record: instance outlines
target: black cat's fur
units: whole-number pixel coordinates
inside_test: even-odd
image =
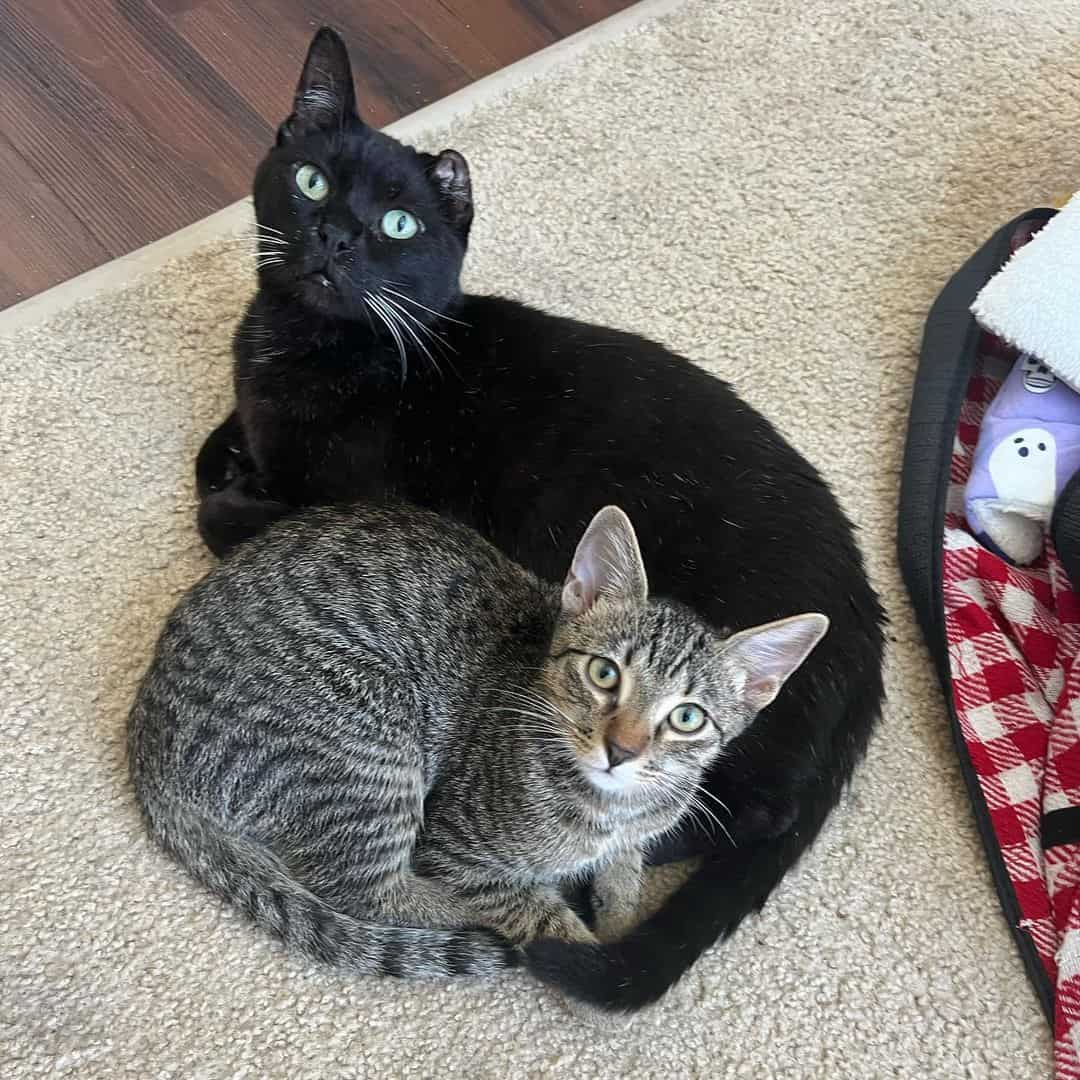
[[[256,176],[255,205],[265,237],[260,287],[235,337],[237,410],[210,437],[199,455],[200,529],[209,546],[220,555],[295,506],[385,495],[401,496],[472,524],[516,560],[553,581],[565,571],[575,541],[597,509],[614,501],[633,515],[654,590],[689,603],[718,628],[731,631],[809,609],[827,613],[832,628],[817,650],[708,779],[709,805],[723,829],[702,815],[653,858],[704,854],[703,868],[655,916],[624,942],[597,948],[552,941],[531,946],[528,961],[537,974],[585,1000],[615,1010],[633,1010],[659,998],[706,949],[758,909],[817,835],[865,748],[882,703],[883,612],[870,586],[849,524],[820,474],[726,384],[643,337],[550,315],[507,299],[461,295],[457,283],[473,213],[467,166],[459,154],[421,154],[364,125],[356,114],[347,53],[339,37],[324,29],[314,40],[291,114]],[[389,239],[379,228],[382,214],[401,208],[419,218],[425,230],[411,240]],[[316,203],[297,192],[297,167],[313,162],[330,182],[327,198]],[[378,306],[416,319],[390,334]]]

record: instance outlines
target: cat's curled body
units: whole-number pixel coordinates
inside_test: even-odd
[[[206,885],[301,952],[357,971],[418,977],[492,972],[516,962],[513,946],[548,937],[583,943],[596,940],[559,890],[589,875],[600,901],[599,936],[616,936],[632,916],[644,848],[693,808],[704,769],[753,716],[756,694],[772,695],[824,632],[824,617],[809,615],[722,640],[681,605],[647,599],[645,572],[629,520],[613,507],[599,513],[580,543],[562,592],[511,562],[471,530],[404,505],[316,511],[279,524],[205,577],[172,613],[130,716],[129,759],[137,797],[151,835]]]
[[[256,173],[254,199],[260,239],[259,287],[235,336],[236,409],[205,442],[197,462],[201,534],[220,555],[298,507],[361,498],[402,498],[470,524],[510,557],[549,581],[564,573],[576,538],[599,506],[613,499],[630,512],[657,591],[689,606],[719,633],[750,627],[802,609],[826,613],[833,629],[780,696],[708,771],[704,796],[718,820],[689,816],[650,856],[656,860],[702,855],[699,871],[647,923],[616,943],[597,946],[547,939],[528,949],[531,969],[584,999],[612,1009],[633,1009],[656,1000],[710,947],[760,907],[819,832],[868,744],[882,701],[883,611],[865,572],[850,524],[820,473],[728,385],[645,337],[550,314],[510,299],[463,294],[458,283],[474,213],[468,167],[460,153],[421,153],[364,124],[357,112],[347,52],[341,40],[325,29],[315,36],[290,115]],[[626,267],[643,281],[642,304],[649,304],[647,268]],[[536,176],[558,195],[558,176]]]

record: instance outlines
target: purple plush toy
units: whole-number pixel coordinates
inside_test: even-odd
[[[1027,564],[1040,555],[1057,496],[1080,465],[1080,396],[1033,356],[1022,352],[985,414],[965,494],[965,508],[968,522],[980,540],[1016,564]]]

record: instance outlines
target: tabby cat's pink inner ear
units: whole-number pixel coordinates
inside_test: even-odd
[[[591,521],[578,545],[563,588],[562,605],[567,614],[577,615],[589,610],[601,596],[617,601],[643,603],[647,596],[647,578],[635,532],[629,518],[617,506],[608,506],[599,511]]]
[[[730,637],[724,644],[724,654],[734,668],[740,695],[749,712],[756,715],[774,700],[787,680],[803,663],[827,632],[830,620],[822,613],[806,613],[745,630]]]

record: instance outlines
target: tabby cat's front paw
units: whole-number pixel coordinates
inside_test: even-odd
[[[548,908],[547,906],[518,913],[516,918],[509,919],[498,927],[498,931],[516,944],[523,947],[539,939],[552,938],[564,941],[596,945],[598,939],[579,916],[569,906]]]
[[[594,913],[594,930],[597,940],[603,944],[625,938],[637,926],[641,887],[640,864],[632,861],[625,864],[618,864],[605,868],[594,879],[590,893],[591,906]]]
[[[596,940],[602,943],[607,943],[619,940],[627,936],[637,925],[637,910],[636,897],[628,898],[621,896],[606,895],[594,889],[592,896],[592,905],[595,913],[594,930]]]

